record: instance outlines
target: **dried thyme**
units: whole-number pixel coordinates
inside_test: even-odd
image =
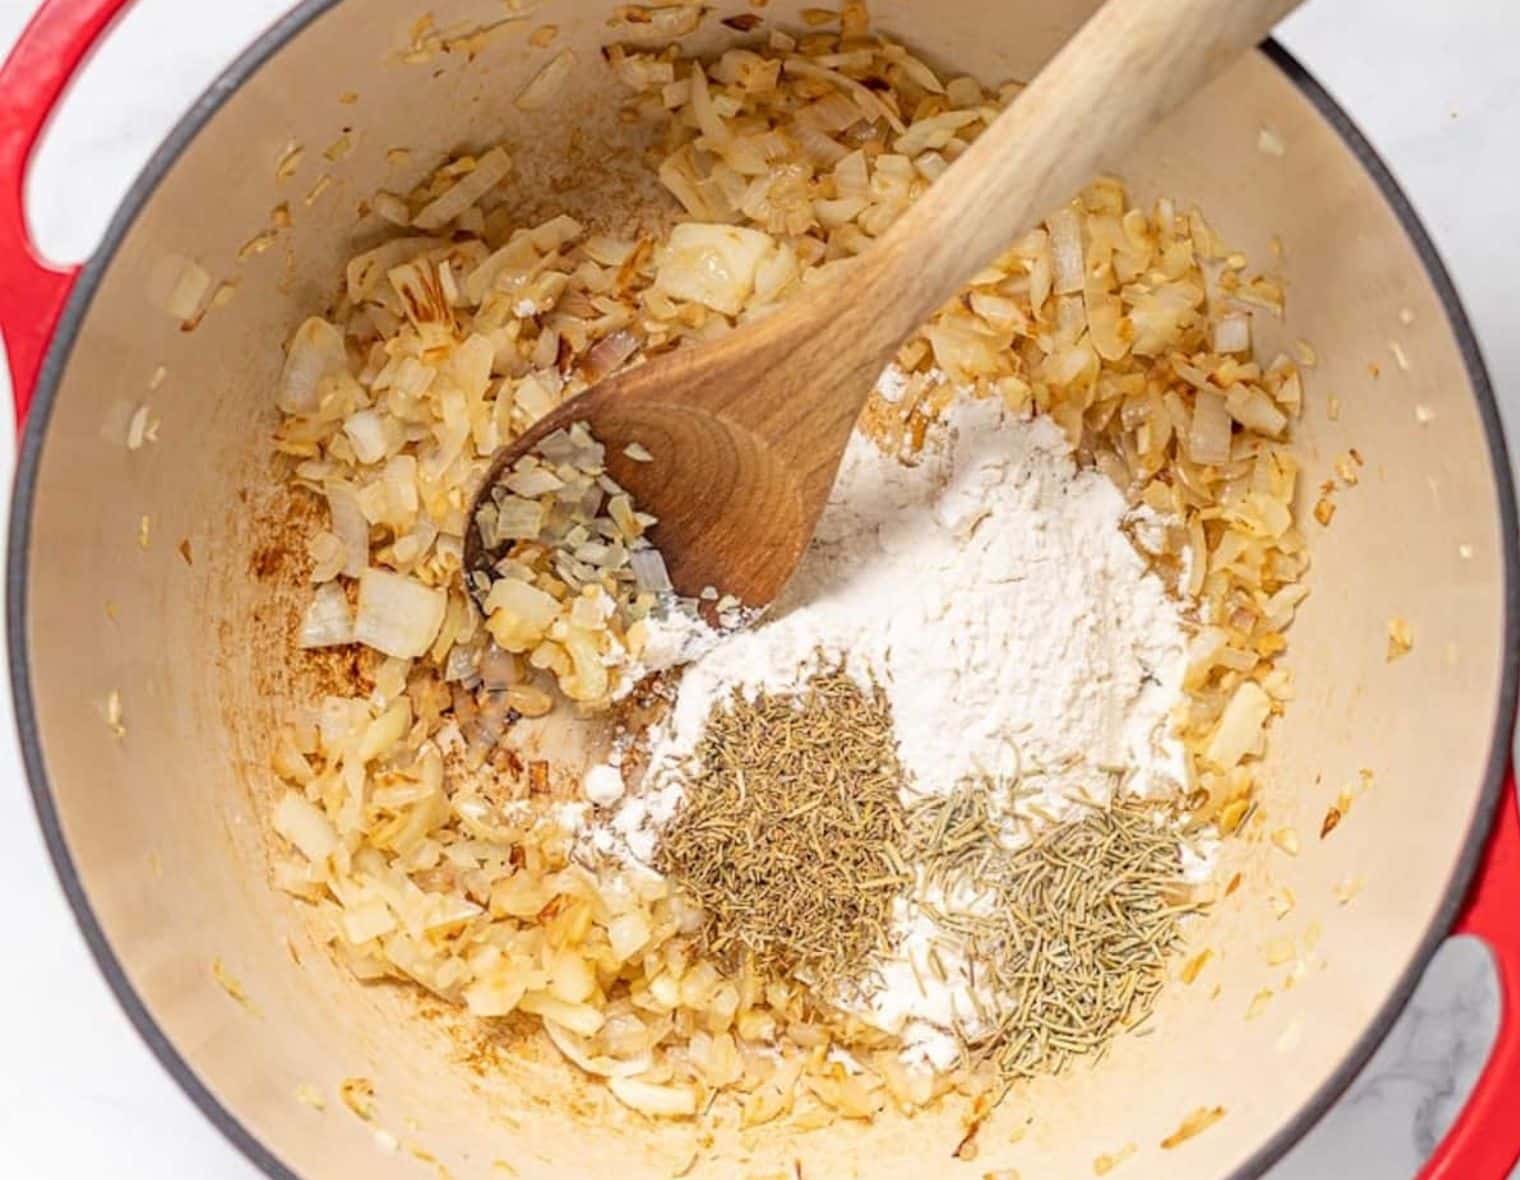
[[[880,692],[867,692],[842,672],[816,676],[802,694],[739,696],[713,709],[685,776],[685,805],[660,836],[655,867],[678,881],[703,909],[702,943],[706,952],[731,964],[748,958],[761,972],[798,975],[821,991],[849,983],[890,944],[893,901],[912,884],[900,849],[907,836],[907,816],[899,795],[904,776],[896,754],[889,706]]]

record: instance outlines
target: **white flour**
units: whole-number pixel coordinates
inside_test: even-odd
[[[681,805],[681,788],[672,771],[694,750],[711,708],[734,691],[783,693],[798,690],[820,669],[840,665],[863,684],[880,684],[890,700],[901,760],[918,793],[944,793],[968,776],[1021,777],[1021,812],[1068,817],[1079,793],[1102,800],[1111,789],[1111,771],[1128,770],[1130,790],[1149,791],[1181,778],[1181,751],[1165,734],[1167,714],[1180,697],[1184,639],[1176,605],[1121,531],[1127,505],[1106,476],[1076,469],[1061,431],[1046,419],[1011,419],[996,400],[956,402],[915,466],[905,466],[859,435],[852,440],[813,545],[775,612],[752,629],[725,638],[684,670],[671,715],[651,737],[651,761],[642,792],[629,798],[591,838],[604,849],[647,862],[661,827]],[[888,966],[869,1015],[936,1058],[945,1049],[953,996],[923,997],[905,963]],[[898,932],[907,941],[928,934],[904,905]],[[606,768],[597,770],[599,793],[613,796]]]

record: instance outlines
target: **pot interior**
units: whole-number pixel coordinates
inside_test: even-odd
[[[1306,503],[1349,447],[1366,462],[1328,529],[1311,523],[1311,592],[1290,635],[1297,699],[1272,734],[1259,823],[1227,847],[1219,879],[1241,878],[1191,938],[1213,958],[1195,983],[1170,988],[1144,1037],[1123,1038],[1103,1062],[1018,1089],[980,1132],[976,1159],[955,1159],[964,1109],[811,1131],[650,1124],[574,1076],[542,1043],[486,1031],[406,987],[359,985],[311,933],[301,907],[269,886],[270,744],[290,702],[321,688],[324,665],[293,652],[292,631],[309,594],[297,575],[303,527],[280,524],[288,505],[272,491],[273,389],[292,327],[327,304],[356,242],[377,231],[356,209],[377,188],[405,191],[453,148],[513,144],[523,221],[560,211],[615,228],[633,207],[667,202],[645,174],[600,50],[618,37],[604,5],[551,0],[456,51],[406,61],[416,9],[404,0],[305,9],[238,70],[247,77],[156,163],[135,216],[113,230],[78,322],[33,470],[24,578],[26,650],[38,745],[68,858],[124,976],[176,1053],[228,1113],[294,1173],[410,1177],[431,1157],[456,1176],[673,1175],[696,1159],[691,1175],[922,1175],[931,1163],[954,1175],[1072,1176],[1133,1144],[1125,1176],[1216,1176],[1242,1166],[1312,1101],[1379,1014],[1441,913],[1482,805],[1504,676],[1505,534],[1485,424],[1447,307],[1384,194],[1323,113],[1263,54],[1246,59],[1111,167],[1143,202],[1164,193],[1201,208],[1230,244],[1262,261],[1280,244],[1289,294],[1285,321],[1257,317],[1258,351],[1268,357],[1308,339],[1317,355],[1297,436]],[[1030,0],[876,0],[874,25],[938,63],[994,84],[1030,76],[1094,5]],[[684,49],[714,48],[804,23],[799,4],[716,1]],[[163,294],[188,258],[234,288],[191,332],[162,311]],[[511,100],[551,57],[570,51],[575,73],[551,108],[525,113]],[[442,0],[431,8],[438,28],[482,28],[503,17],[499,2]],[[157,444],[130,451],[123,442],[132,413],[145,401],[162,424]],[[294,219],[273,250],[238,258],[283,201]],[[1224,1108],[1219,1125],[1171,1149],[1161,1144],[1197,1108]],[[373,1081],[374,1120],[357,1118],[337,1096],[345,1078]],[[1327,809],[1369,772],[1371,785],[1331,834],[1320,838]],[[1387,626],[1396,617],[1412,625],[1414,649],[1390,663]],[[744,34],[719,19],[753,12],[766,23]],[[120,694],[122,736],[106,723],[111,694]],[[1286,827],[1299,835],[1295,856],[1269,838]],[[558,37],[539,49],[528,34],[552,23]],[[1295,946],[1293,962],[1270,962],[1281,939]],[[326,1097],[325,1111],[301,1101],[309,1086]]]

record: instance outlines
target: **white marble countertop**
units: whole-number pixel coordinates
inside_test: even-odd
[[[1435,236],[1475,320],[1514,441],[1520,439],[1520,335],[1512,326],[1513,289],[1520,262],[1520,224],[1514,147],[1520,137],[1520,5],[1511,0],[1313,0],[1282,30],[1282,39],[1346,106],[1391,165]],[[163,1177],[252,1178],[256,1172],[200,1116],[138,1040],[89,959],[53,875],[34,822],[9,721],[0,726],[0,892],[8,912],[6,971],[0,975],[0,1177],[30,1180]],[[31,213],[41,243],[54,258],[79,258],[88,253],[129,182],[171,124],[220,68],[287,6],[287,0],[138,0],[68,102],[32,178]],[[1341,1102],[1271,1175],[1272,1180],[1310,1180],[1334,1176],[1395,1180],[1411,1176],[1461,1105],[1493,1038],[1498,997],[1485,953],[1472,943],[1444,949],[1393,1034]],[[36,0],[0,0],[0,51],[7,49],[35,7]],[[3,431],[0,469],[9,470],[14,441]]]

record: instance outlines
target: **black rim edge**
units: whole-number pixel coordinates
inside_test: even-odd
[[[139,1036],[193,1103],[253,1165],[275,1180],[301,1180],[228,1111],[185,1061],[138,996],[98,922],[63,836],[39,742],[31,686],[26,601],[33,496],[41,450],[62,373],[99,283],[120,245],[162,180],[209,119],[285,43],[341,0],[302,0],[222,72],[180,120],[135,180],[74,287],[47,352],[18,451],[7,547],[6,623],[9,641],[9,669],[20,745],[32,798],[54,868],[91,954]],[[1485,780],[1465,847],[1448,881],[1443,901],[1405,970],[1350,1052],[1301,1108],[1232,1174],[1235,1180],[1258,1176],[1288,1151],[1327,1113],[1392,1029],[1437,949],[1448,937],[1480,859],[1504,785],[1520,685],[1520,536],[1511,469],[1493,390],[1477,339],[1448,271],[1407,196],[1358,126],[1302,65],[1274,38],[1260,48],[1329,123],[1369,174],[1405,231],[1444,307],[1465,364],[1487,438],[1504,537],[1504,646],[1507,651]]]

